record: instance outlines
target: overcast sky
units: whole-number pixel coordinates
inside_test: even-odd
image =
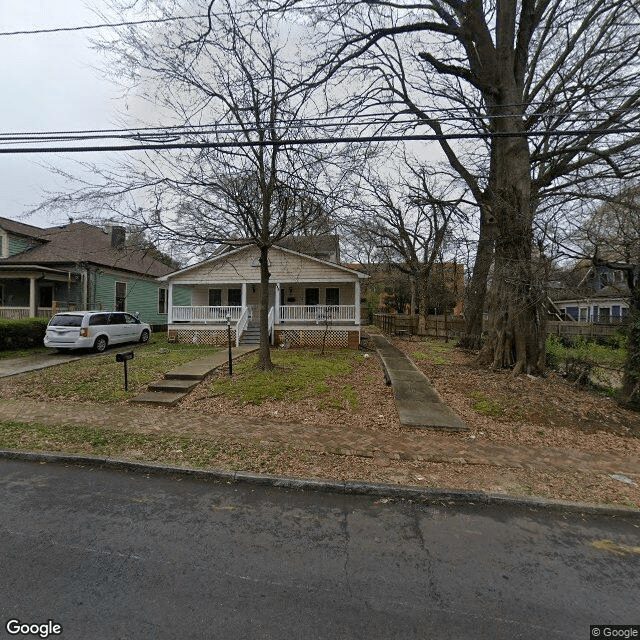
[[[88,39],[96,31],[82,31],[32,35],[0,36],[0,76],[3,98],[0,102],[0,132],[27,132],[53,130],[69,130],[112,127],[117,124],[118,92],[111,84],[101,79],[99,73],[91,66],[100,66],[100,59],[90,48]],[[24,155],[0,155],[0,216],[45,226],[61,221],[42,217],[22,218],[24,212],[41,200],[43,188],[56,188],[56,181],[46,170],[38,166],[38,162],[55,159],[34,154]],[[0,0],[0,32],[93,24],[100,21],[85,5],[85,0],[31,0],[24,2]],[[100,6],[99,0],[93,0],[92,7]],[[95,154],[87,154],[86,159],[96,159]]]

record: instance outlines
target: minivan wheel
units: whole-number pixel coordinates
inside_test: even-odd
[[[108,342],[106,337],[102,336],[100,336],[95,340],[94,347],[95,351],[101,353],[105,351],[107,347]]]
[[[149,335],[149,331],[145,329],[146,330],[143,330],[140,337],[140,341],[141,343],[145,343],[148,342],[150,336]]]

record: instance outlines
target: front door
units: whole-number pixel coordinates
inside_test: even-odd
[[[310,306],[315,306],[319,304],[319,288],[305,288],[305,305]]]
[[[39,286],[39,308],[52,308],[53,304],[53,286]]]
[[[228,306],[242,306],[242,289],[228,289]]]

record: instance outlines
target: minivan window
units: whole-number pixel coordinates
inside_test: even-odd
[[[125,314],[125,322],[128,324],[138,324],[140,323],[138,319],[137,319],[133,316],[129,314]]]
[[[125,324],[124,314],[120,313],[112,313],[109,318],[109,324],[112,325],[121,324]]]
[[[108,314],[96,314],[89,317],[89,325],[92,326],[100,325],[104,325],[108,324]]]
[[[49,321],[49,326],[61,326],[80,327],[82,323],[83,317],[82,315],[63,315],[56,315]]]

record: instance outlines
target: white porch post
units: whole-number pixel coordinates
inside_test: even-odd
[[[36,317],[37,312],[36,295],[36,280],[34,277],[30,277],[30,298],[29,302],[30,310],[30,317]]]
[[[241,289],[241,305],[243,309],[246,308],[247,304],[247,284],[246,282],[242,282]]]
[[[280,323],[280,307],[281,287],[281,283],[277,282],[275,286],[274,322],[276,324]]]
[[[173,284],[169,282],[168,293],[168,324],[172,324],[173,308]]]
[[[360,324],[360,296],[361,298],[360,281],[358,277],[354,284],[354,294],[355,298],[354,302],[355,306],[355,324],[358,325]]]

